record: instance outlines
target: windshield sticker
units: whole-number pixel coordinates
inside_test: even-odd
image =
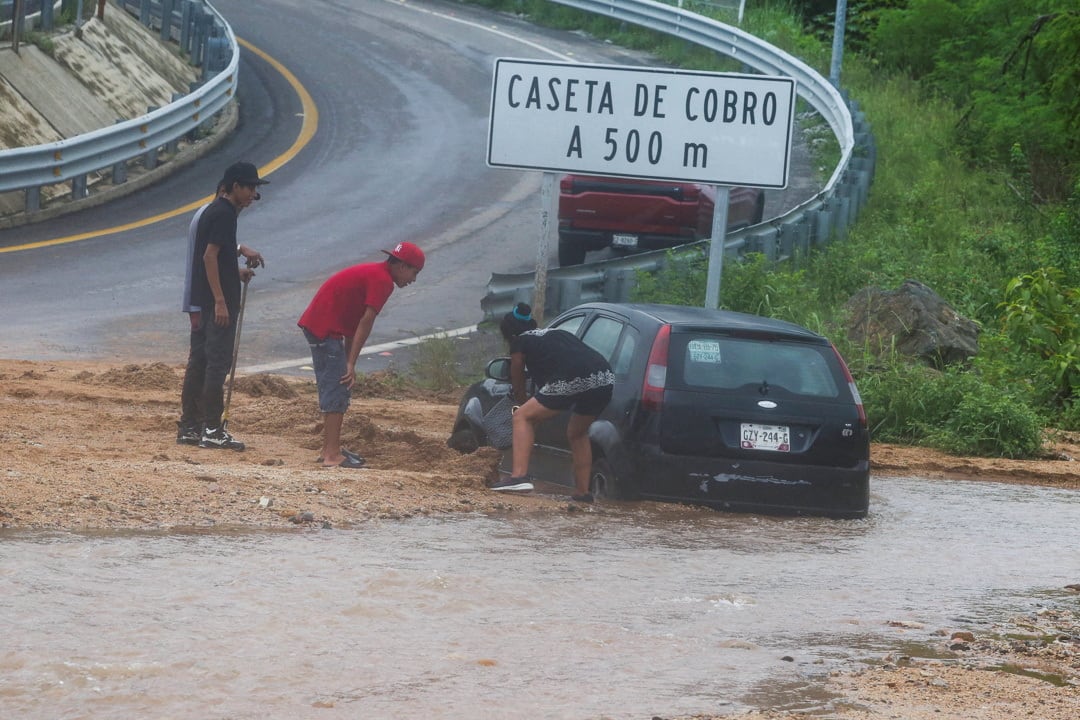
[[[691,340],[688,344],[688,351],[691,362],[698,363],[721,364],[720,345],[719,341],[701,340]]]

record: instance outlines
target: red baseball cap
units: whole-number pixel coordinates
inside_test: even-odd
[[[417,245],[407,241],[398,243],[393,250],[381,250],[386,254],[399,260],[417,269],[418,271],[423,269],[425,262],[425,256],[423,252]]]

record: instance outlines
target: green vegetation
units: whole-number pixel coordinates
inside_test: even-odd
[[[445,391],[459,388],[463,381],[462,371],[458,364],[457,349],[458,342],[455,338],[443,335],[438,335],[417,345],[416,356],[410,367],[410,373],[419,385],[433,391]]]
[[[23,40],[28,43],[32,44],[39,48],[42,52],[51,57],[55,54],[55,45],[50,35],[45,33],[35,32],[28,32],[23,36]]]
[[[1072,0],[850,0],[842,82],[865,111],[876,140],[878,160],[869,202],[846,239],[796,262],[773,266],[755,254],[725,262],[721,286],[722,307],[788,319],[833,338],[850,366],[863,396],[875,440],[934,446],[955,453],[1031,458],[1040,452],[1045,426],[1080,431],[1080,64],[1080,14]],[[894,290],[908,277],[921,281],[982,328],[979,355],[966,364],[937,370],[896,354],[881,358],[847,340],[843,329],[847,299],[866,286]],[[747,2],[744,29],[789,52],[828,75],[835,1]],[[581,30],[624,46],[647,49],[671,64],[728,72],[731,63],[680,41],[577,12],[543,0],[487,1],[484,5],[523,12],[538,23]],[[674,252],[666,271],[640,277],[635,299],[701,305],[705,299],[706,257]]]
[[[488,360],[506,350],[498,330],[486,324],[472,336],[470,343],[463,343],[460,338],[437,334],[418,344],[413,358],[409,365],[409,380],[418,387],[438,397],[445,397],[455,402],[460,396],[462,386],[483,378],[483,369]]]

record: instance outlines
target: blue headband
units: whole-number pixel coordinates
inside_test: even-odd
[[[512,312],[513,317],[518,320],[526,322],[532,319],[531,316],[531,312],[525,315],[521,315],[515,306]]]

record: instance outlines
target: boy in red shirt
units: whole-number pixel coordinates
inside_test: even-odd
[[[389,298],[395,286],[402,288],[415,281],[425,262],[425,256],[420,248],[409,242],[401,242],[391,251],[383,251],[389,256],[385,262],[357,264],[337,272],[323,283],[298,322],[311,349],[319,396],[320,411],[324,414],[324,443],[319,461],[326,467],[361,468],[366,463],[362,457],[341,447],[341,433],[344,413],[350,404],[351,390],[355,382],[355,364],[372,329],[375,318]]]

